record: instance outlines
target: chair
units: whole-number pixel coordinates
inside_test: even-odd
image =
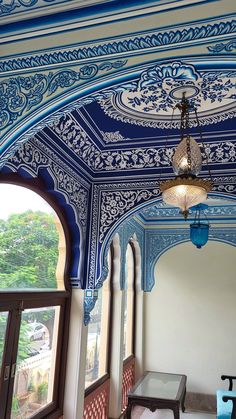
[[[236,380],[236,376],[222,375],[221,378],[223,380],[229,379],[229,387],[228,391],[222,390],[218,390],[217,393],[217,419],[236,419],[236,391],[233,391],[233,380]]]

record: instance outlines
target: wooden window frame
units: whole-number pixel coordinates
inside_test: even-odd
[[[21,309],[57,306],[61,306],[58,329],[56,355],[54,376],[54,380],[52,402],[48,404],[32,416],[32,419],[59,419],[63,414],[63,409],[66,369],[67,353],[69,334],[69,326],[71,299],[71,290],[69,276],[69,272],[71,252],[71,237],[64,210],[60,207],[55,199],[45,192],[45,187],[44,182],[40,179],[23,179],[17,173],[7,174],[0,174],[0,183],[11,184],[24,187],[32,190],[44,198],[57,214],[63,228],[65,238],[66,254],[64,269],[64,281],[65,289],[49,291],[40,289],[36,291],[28,289],[16,291],[4,290],[0,290],[0,310],[9,312],[5,336],[5,342],[2,360],[2,368],[3,372],[0,379],[0,405],[3,406],[0,413],[0,419],[6,419],[10,418],[14,381],[14,376],[9,378],[6,384],[3,384],[5,367],[10,366],[11,373],[16,362],[21,319]]]
[[[100,387],[104,382],[110,378],[111,355],[112,331],[112,327],[113,309],[113,303],[114,289],[113,285],[114,269],[114,247],[112,242],[110,246],[111,256],[110,277],[110,293],[109,314],[109,318],[107,345],[108,345],[107,352],[107,358],[106,362],[107,366],[107,373],[100,377],[85,389],[85,398]]]

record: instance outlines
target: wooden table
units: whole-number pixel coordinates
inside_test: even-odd
[[[153,413],[157,409],[172,409],[175,419],[179,419],[179,415],[180,403],[183,413],[185,410],[184,404],[186,392],[186,383],[187,379],[186,375],[181,375],[166,373],[146,371],[128,395],[128,404],[126,412],[126,418],[131,419],[131,410],[136,404],[150,409]]]

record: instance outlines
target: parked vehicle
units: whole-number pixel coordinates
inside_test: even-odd
[[[33,323],[28,323],[28,327],[27,334],[31,341],[42,339],[45,339],[47,331],[47,329],[44,325],[40,323],[35,322]]]

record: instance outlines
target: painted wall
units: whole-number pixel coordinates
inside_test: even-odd
[[[236,374],[236,276],[235,272],[236,260],[236,247],[216,242],[208,242],[204,249],[198,250],[190,242],[179,245],[171,249],[161,256],[155,268],[156,283],[151,293],[145,294],[145,369],[176,373],[183,373],[187,375],[188,391],[213,395],[218,387],[225,388],[226,384],[220,380],[220,374]]]

